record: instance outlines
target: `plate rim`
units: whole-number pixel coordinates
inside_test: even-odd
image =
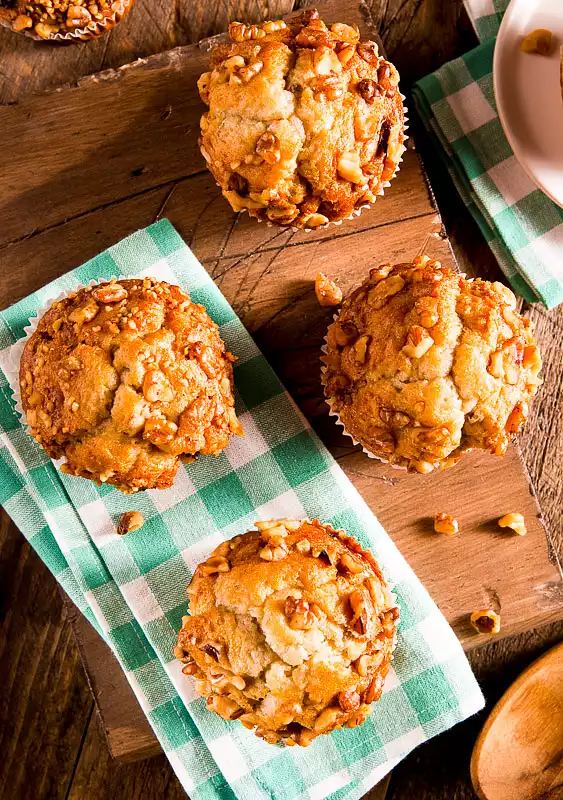
[[[501,48],[498,47],[498,43],[501,37],[509,27],[510,19],[519,0],[511,0],[502,18],[496,38],[493,54],[493,89],[498,116],[505,135],[512,151],[517,161],[531,179],[540,190],[559,207],[563,208],[563,187],[561,197],[554,196],[552,192],[547,188],[530,167],[525,158],[523,158],[511,134],[509,124],[506,118],[500,98],[501,94],[500,85],[500,81],[497,76],[500,72]]]

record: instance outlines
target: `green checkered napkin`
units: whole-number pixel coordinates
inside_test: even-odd
[[[483,698],[455,635],[374,516],[303,418],[223,296],[168,221],[163,221],[127,238],[89,262],[0,313],[0,501],[71,598],[111,646],[183,786],[193,799],[222,798],[249,800],[260,798],[359,798],[414,747],[474,713],[483,706]],[[308,749],[268,745],[237,723],[229,723],[208,712],[172,655],[177,632],[186,609],[185,589],[197,564],[220,542],[248,529],[258,518],[318,517],[346,530],[370,548],[392,581],[402,613],[395,658],[383,695],[365,725],[318,738]],[[31,317],[52,298],[90,280],[118,276],[152,276],[178,284],[207,307],[229,349],[238,357],[235,367],[237,412],[246,432],[244,438],[234,440],[220,457],[205,457],[179,470],[173,489],[126,496],[113,488],[62,474],[22,427],[10,388],[15,383],[14,343],[21,339]],[[121,512],[138,509],[147,520],[141,529],[121,538],[114,532]]]
[[[478,224],[499,264],[515,291],[531,302],[541,300],[549,309],[563,302],[563,210],[549,199],[536,185],[517,161],[508,143],[497,114],[493,87],[492,64],[496,33],[509,0],[464,0],[481,43],[478,47],[419,81],[413,88],[413,95],[417,109],[452,177],[462,198]]]

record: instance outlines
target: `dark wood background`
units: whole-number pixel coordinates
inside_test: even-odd
[[[131,765],[118,765],[109,757],[61,598],[54,580],[3,513],[0,522],[0,781],[0,798],[178,798],[185,797],[164,756]],[[86,75],[225,30],[230,19],[254,20],[286,14],[292,7],[291,0],[235,2],[231,0],[138,0],[133,11],[119,27],[99,41],[57,48],[0,30],[0,103],[13,102],[27,93],[56,87]],[[473,46],[476,41],[460,0],[372,0],[368,4],[389,56],[401,70],[403,92],[413,80]],[[548,312],[536,306],[531,311],[544,356],[546,385],[538,397],[521,444],[556,547],[561,548],[562,477],[560,465],[563,441],[561,349],[563,310]],[[417,750],[394,771],[388,793],[390,800],[461,800],[474,797],[469,780],[469,755],[483,717],[467,722]],[[563,637],[562,623],[478,649],[470,656],[491,706],[520,670],[548,646]],[[428,153],[425,162],[460,263],[481,264],[481,274],[498,276],[491,255],[448,181]],[[18,142],[1,142],[0,166]],[[68,147],[71,161],[72,141],[50,143],[59,153]],[[416,143],[425,156],[424,139],[418,134]]]

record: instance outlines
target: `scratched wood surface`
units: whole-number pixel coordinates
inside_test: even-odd
[[[76,667],[78,654],[68,636],[67,615],[56,592],[41,591],[41,614],[30,600],[33,586],[54,586],[48,574],[5,518],[1,529],[0,590],[0,673],[11,677],[0,684],[0,734],[4,756],[0,768],[0,794],[15,797],[111,797],[178,797],[183,796],[164,758],[120,768],[108,759],[106,744],[95,717],[84,677]],[[59,141],[47,137],[42,149],[41,169],[66,174],[68,183],[62,187],[53,181],[49,194],[39,195],[26,173],[37,169],[21,164],[10,180],[24,186],[40,211],[34,237],[8,246],[17,237],[18,214],[0,218],[0,236],[4,236],[0,259],[8,253],[0,297],[12,300],[76,264],[87,257],[131,230],[125,224],[128,214],[132,227],[153,221],[177,177],[163,173],[168,183],[155,184],[142,159],[130,167],[137,185],[133,201],[114,198],[109,215],[104,196],[96,212],[79,211],[63,227],[51,208],[70,184],[77,157],[72,128],[67,128]],[[162,2],[156,9],[150,1],[139,0],[133,14],[109,38],[85,45],[53,49],[0,31],[0,99],[6,103],[21,98],[28,92],[56,86],[105,67],[116,67],[139,55],[146,55],[224,29],[229,18],[254,19],[286,12],[291,3],[246,3]],[[372,15],[390,53],[408,80],[436,66],[474,43],[459,1],[444,5],[437,0],[397,2],[371,2]],[[532,312],[546,359],[547,390],[537,400],[523,441],[529,469],[533,472],[547,519],[559,524],[562,482],[557,467],[561,446],[560,384],[560,353],[556,342],[561,330],[561,315],[534,308]],[[467,756],[478,725],[474,720],[419,750],[395,771],[388,796],[394,799],[473,797],[467,778]],[[561,636],[561,626],[551,625],[539,632],[514,637],[474,652],[471,658],[493,701],[509,678],[542,648]],[[436,169],[433,180],[462,264],[476,264],[480,273],[496,275],[490,257],[452,191]],[[234,266],[254,231],[248,219],[219,260],[205,248],[213,240],[202,219],[192,245],[208,267],[231,272],[216,277],[228,286],[240,265]],[[312,361],[304,353],[306,368],[300,372],[297,362],[284,365],[276,349],[276,320],[263,307],[247,325],[264,328],[256,335],[289,385],[303,384]],[[333,242],[303,244],[298,239],[284,248],[313,259],[324,256],[327,272],[347,266]],[[306,388],[298,400],[314,421],[324,439],[336,447],[344,443],[330,440],[317,397]],[[165,211],[190,239],[190,220],[173,209],[188,198],[180,180]],[[10,132],[11,148],[3,148],[0,160],[2,179],[24,141]],[[291,318],[296,323],[311,310],[305,290],[308,272],[297,277],[304,294]],[[393,245],[397,254],[412,228],[411,214],[400,208],[401,231]],[[386,197],[378,210],[383,227],[390,227],[391,218],[384,222]],[[352,469],[358,456],[340,449]],[[95,224],[81,228],[81,214]],[[98,156],[107,144],[100,136]],[[46,691],[54,699],[51,705],[44,702]],[[274,255],[275,241],[269,244],[269,258]],[[207,196],[211,206],[224,201]],[[52,646],[56,635],[66,645]],[[48,265],[40,253],[51,253]],[[205,185],[197,184],[199,193],[205,194]],[[11,227],[5,236],[4,218]],[[348,254],[357,254],[342,241]],[[246,292],[237,301],[244,307]],[[309,336],[320,335],[314,325]],[[17,276],[25,269],[23,285]],[[172,152],[168,164],[177,165]],[[203,181],[203,175],[188,178]]]

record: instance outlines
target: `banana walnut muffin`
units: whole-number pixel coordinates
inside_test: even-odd
[[[26,32],[44,39],[49,39],[58,34],[79,34],[78,39],[92,38],[113,27],[129,10],[135,0],[72,0],[37,0],[33,2],[26,0],[0,0],[0,23],[6,24],[16,32]]]
[[[188,590],[190,606],[178,638],[175,654],[185,665],[182,672],[195,678],[197,692],[207,698],[207,708],[228,720],[239,719],[242,724],[270,743],[283,742],[307,746],[317,735],[362,724],[370,714],[372,702],[379,699],[392,656],[399,613],[375,559],[351,537],[315,520],[311,522],[281,519],[255,523],[258,530],[250,531],[221,544],[197,569]]]
[[[191,461],[199,454],[219,455],[234,434],[243,435],[234,410],[232,359],[204,307],[194,303],[180,287],[148,278],[108,282],[84,288],[53,304],[40,320],[37,328],[27,342],[20,363],[20,383],[23,407],[34,437],[52,458],[67,458],[62,471],[110,484],[126,492],[171,486],[181,460]]]
[[[528,415],[528,402],[540,385],[541,359],[530,328],[530,321],[515,310],[516,301],[512,292],[502,284],[468,279],[424,255],[400,265],[385,264],[371,271],[368,279],[346,300],[335,322],[329,327],[322,380],[330,407],[338,414],[346,431],[370,453],[383,460],[422,473],[454,465],[464,452],[478,447],[502,456],[514,434],[518,433]]]
[[[280,20],[250,26],[235,22],[230,25],[231,43],[218,45],[211,53],[211,71],[203,74],[198,83],[201,98],[210,108],[201,118],[200,148],[211,172],[235,211],[245,210],[257,218],[284,226],[314,228],[350,217],[354,211],[373,202],[394,175],[404,150],[404,112],[397,69],[378,54],[377,43],[360,41],[358,27],[339,23],[327,27],[315,9],[304,11],[288,24]]]

